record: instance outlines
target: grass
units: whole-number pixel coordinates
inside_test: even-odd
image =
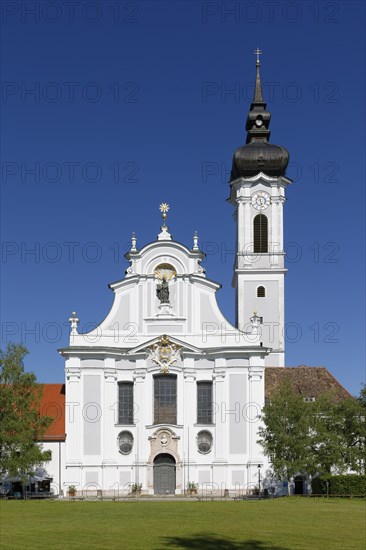
[[[365,500],[333,499],[284,498],[264,501],[191,502],[144,502],[140,500],[127,502],[11,501],[1,501],[1,549],[100,549],[158,549],[229,550],[348,549],[365,549]]]

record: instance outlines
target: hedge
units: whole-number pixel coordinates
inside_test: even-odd
[[[312,480],[312,494],[325,494],[343,496],[366,496],[366,475],[338,475],[334,476],[330,475],[322,475],[324,476],[317,477]],[[327,482],[330,484],[327,492]]]

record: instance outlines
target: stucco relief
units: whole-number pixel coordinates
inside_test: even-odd
[[[149,359],[154,363],[160,366],[160,372],[165,373],[165,374],[169,372],[169,367],[176,363],[179,358],[181,347],[177,344],[171,341],[168,336],[165,334],[160,337],[158,342],[154,343],[149,349]]]

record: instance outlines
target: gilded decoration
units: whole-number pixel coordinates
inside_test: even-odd
[[[165,374],[169,373],[169,367],[173,365],[178,359],[181,347],[171,341],[167,335],[164,335],[160,337],[159,341],[152,345],[149,349],[149,358],[156,364],[160,367],[161,372]]]
[[[154,277],[160,280],[166,279],[164,280],[169,281],[172,279],[176,276],[176,271],[174,267],[170,264],[166,263],[162,263],[157,266],[154,271]]]
[[[169,297],[169,281],[173,279],[176,275],[176,271],[173,266],[167,263],[162,263],[155,268],[154,273],[155,278],[159,281],[156,288],[156,294],[159,300],[161,305],[170,304]]]

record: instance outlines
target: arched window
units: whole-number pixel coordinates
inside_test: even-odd
[[[258,214],[254,219],[253,226],[254,232],[253,230],[254,236],[254,253],[268,253],[268,220],[265,214]]]
[[[265,287],[261,286],[260,285],[257,289],[257,297],[265,297],[266,295]]]

